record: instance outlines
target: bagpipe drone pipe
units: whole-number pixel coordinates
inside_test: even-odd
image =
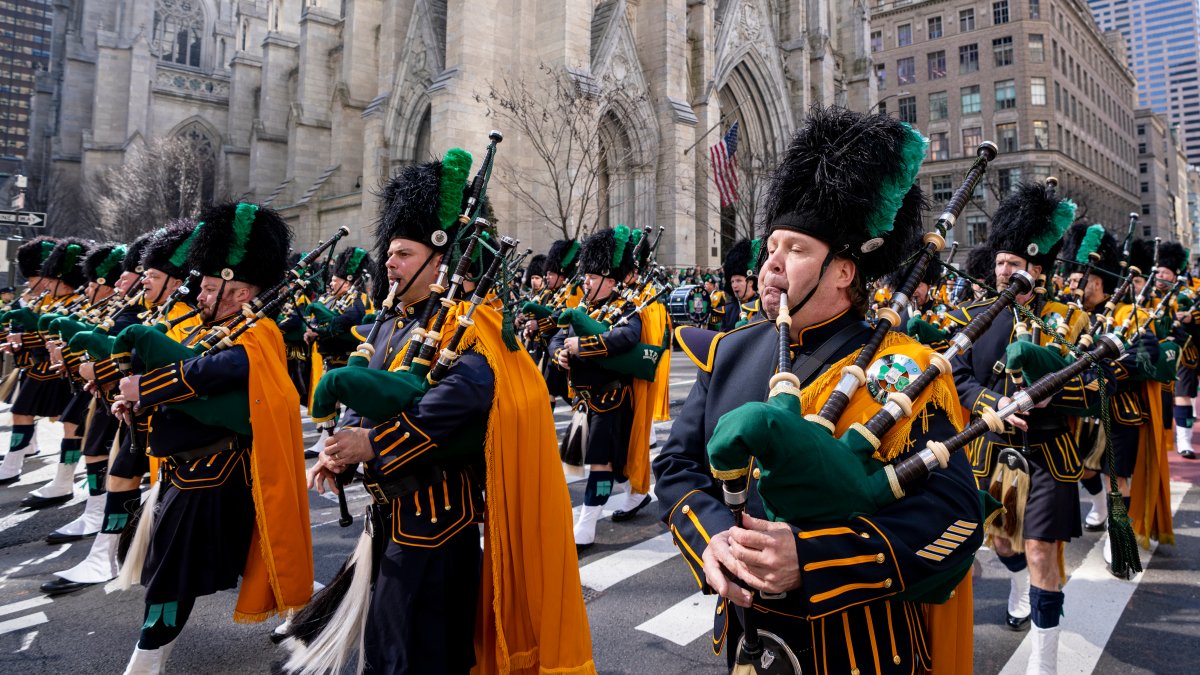
[[[230,325],[217,326],[193,345],[187,346],[167,336],[171,323],[157,322],[153,325],[137,324],[125,327],[112,343],[110,354],[124,372],[132,372],[134,353],[143,373],[183,361],[219,352],[233,346],[238,338],[258,320],[273,315],[288,297],[291,286],[303,278],[304,270],[326,250],[350,232],[342,226],[337,232],[299,261],[281,282],[256,297]],[[207,425],[222,427],[243,435],[251,434],[247,391],[233,391],[215,395],[200,396],[170,405]]]

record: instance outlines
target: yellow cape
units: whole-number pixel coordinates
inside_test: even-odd
[[[1163,429],[1162,421],[1164,413],[1160,391],[1162,384],[1156,381],[1146,381],[1143,386],[1149,420],[1139,427],[1139,442],[1138,455],[1130,485],[1130,503],[1129,514],[1139,545],[1148,550],[1152,538],[1164,544],[1173,544],[1174,540],[1170,500],[1169,474],[1167,454],[1174,449],[1174,439],[1172,429]]]
[[[262,320],[241,336],[237,343],[245,349],[250,366],[248,390],[253,437],[251,455],[252,489],[255,507],[255,527],[233,619],[239,623],[260,622],[275,614],[303,607],[312,595],[313,558],[298,395],[288,376],[283,338],[274,321]]]
[[[649,436],[653,421],[669,420],[669,380],[671,353],[669,349],[661,355],[653,383],[635,378],[632,386],[634,414],[626,459],[625,472],[633,491],[640,494],[648,494],[650,486]],[[641,314],[642,325],[640,343],[662,345],[665,341],[669,344],[669,317],[665,307],[659,302],[646,307]]]

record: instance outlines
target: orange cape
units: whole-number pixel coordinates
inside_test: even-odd
[[[649,436],[653,421],[669,420],[669,381],[671,353],[668,349],[661,356],[653,382],[634,378],[632,387],[634,414],[626,459],[625,472],[633,492],[647,495],[650,485]],[[669,318],[665,307],[659,302],[646,307],[641,314],[642,327],[639,341],[645,344],[662,345],[665,341],[669,344]]]
[[[510,352],[501,339],[502,313],[482,306],[474,314],[473,348],[486,359],[495,376],[495,396],[488,420],[485,450],[487,463],[485,537],[481,600],[476,640],[477,673],[517,673],[594,674],[590,636],[572,533],[572,510],[557,451],[558,444],[547,392],[538,367],[524,350]]]
[[[1139,441],[1138,456],[1130,483],[1130,501],[1129,514],[1139,545],[1146,549],[1150,547],[1150,538],[1165,544],[1174,544],[1172,517],[1170,510],[1170,491],[1167,453],[1174,449],[1173,428],[1163,429],[1162,421],[1164,413],[1160,394],[1161,382],[1147,381],[1144,385],[1144,398],[1150,418],[1139,427]]]
[[[283,338],[274,321],[262,320],[241,336],[237,343],[245,349],[250,366],[248,390],[253,437],[251,454],[252,489],[255,508],[255,527],[233,619],[238,623],[260,622],[275,614],[303,607],[312,595],[314,569],[298,395],[287,374]]]

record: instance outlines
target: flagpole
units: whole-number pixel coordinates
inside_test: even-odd
[[[685,155],[705,138],[715,130],[721,126],[725,121],[742,107],[743,103],[739,103],[738,105],[727,113],[723,115],[715,125],[705,132],[702,136],[698,138],[696,142],[683,151],[683,155]]]

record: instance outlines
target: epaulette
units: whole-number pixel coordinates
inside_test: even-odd
[[[978,309],[989,306],[994,302],[995,298],[990,298],[960,307],[955,311],[948,314],[947,318],[955,323],[965,325],[971,321],[971,312]]]
[[[675,339],[687,356],[704,372],[711,372],[717,339],[720,332],[693,326],[680,326],[675,329]]]
[[[351,334],[357,339],[361,341],[365,341],[370,331],[373,324],[362,324],[364,325],[355,326],[350,329]]]

